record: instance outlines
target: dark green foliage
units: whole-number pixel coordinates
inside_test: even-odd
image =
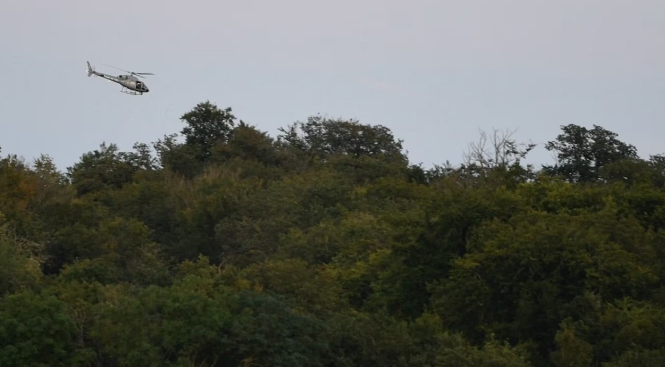
[[[198,104],[189,112],[183,115],[181,119],[188,125],[183,128],[181,132],[185,138],[185,144],[190,147],[194,148],[197,153],[197,158],[202,161],[206,160],[210,157],[212,148],[219,142],[226,142],[231,134],[236,119],[232,112],[231,108],[221,109],[211,102],[207,101]]]
[[[52,296],[44,296],[30,292],[23,292],[6,296],[0,302],[0,365],[9,367],[30,366],[46,367],[51,366],[70,366],[71,361],[76,360],[77,354],[74,338],[76,329],[73,321],[66,312],[67,304]]]
[[[569,180],[577,182],[585,182],[597,180],[600,168],[608,164],[630,159],[638,160],[636,148],[617,139],[618,135],[599,126],[594,125],[593,130],[573,124],[562,126],[563,133],[559,135],[555,141],[551,141],[546,144],[546,149],[557,153],[557,164],[553,167],[547,165],[546,170],[552,173],[561,175]]]
[[[281,129],[282,134],[278,137],[283,146],[288,147],[319,159],[326,159],[331,156],[340,154],[347,155],[357,158],[365,156],[391,161],[405,161],[406,157],[402,152],[402,141],[395,139],[389,129],[380,125],[376,126],[364,125],[355,120],[330,119],[319,116],[311,116],[306,123],[300,122]]]
[[[139,167],[133,166],[131,161],[125,161],[119,153],[118,147],[114,144],[107,145],[102,143],[99,150],[87,153],[81,157],[81,161],[68,168],[68,175],[72,183],[77,189],[78,195],[83,195],[104,190],[108,188],[115,189],[122,188],[123,185],[131,181],[134,173]]]
[[[231,112],[206,101],[184,114],[181,134],[167,135],[150,146],[138,142],[126,153],[112,143],[85,154],[63,174],[46,154],[28,164],[10,155],[0,160],[0,366],[260,366],[539,367],[588,366],[595,367],[662,366],[665,351],[665,157],[658,155],[640,160],[634,147],[601,127],[562,126],[562,133],[545,147],[558,153],[557,164],[537,169],[522,162],[535,145],[515,143],[510,134],[482,135],[458,168],[448,163],[429,169],[411,163],[389,128],[315,116],[282,129],[278,138],[236,119]]]

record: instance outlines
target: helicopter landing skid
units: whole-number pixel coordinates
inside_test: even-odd
[[[141,92],[137,92],[132,90],[126,89],[128,88],[123,87],[120,92],[123,93],[133,95],[140,95],[144,94]]]

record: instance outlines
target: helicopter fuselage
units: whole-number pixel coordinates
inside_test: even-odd
[[[150,91],[145,83],[139,80],[136,76],[144,78],[144,75],[155,75],[152,73],[138,73],[121,69],[118,69],[126,72],[130,74],[122,74],[117,76],[101,73],[94,70],[89,61],[87,61],[87,76],[89,77],[93,75],[103,78],[115,83],[119,84],[123,87],[121,92],[134,95],[141,95]]]
[[[116,83],[131,91],[141,94],[149,92],[149,89],[146,84],[138,79],[132,75],[122,75],[114,76],[94,71],[90,72],[95,75],[108,80]],[[134,94],[136,93],[129,93]]]

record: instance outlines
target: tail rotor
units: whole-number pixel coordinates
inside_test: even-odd
[[[94,69],[93,69],[88,61],[87,62],[87,76],[89,77],[94,73]]]

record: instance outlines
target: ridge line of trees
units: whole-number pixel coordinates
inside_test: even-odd
[[[386,126],[316,116],[281,129],[275,138],[237,118],[232,111],[205,100],[181,116],[183,129],[149,144],[137,142],[130,152],[105,142],[62,172],[46,153],[29,164],[10,154],[0,159],[0,366],[375,366],[598,367],[663,366],[665,350],[665,155],[640,159],[636,148],[600,126],[567,125],[544,147],[555,154],[556,163],[538,168],[522,163],[535,145],[516,142],[510,132],[481,133],[458,168],[448,163],[429,169],[410,163],[401,143]]]

